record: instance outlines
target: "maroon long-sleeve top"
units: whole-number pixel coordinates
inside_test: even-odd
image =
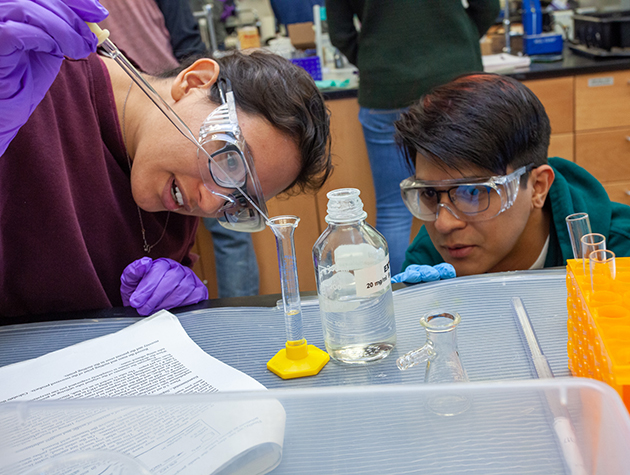
[[[0,159],[0,325],[21,321],[18,316],[108,308],[122,305],[120,294],[120,275],[128,263],[145,256],[137,207],[132,197],[129,170],[108,72],[98,56],[92,55],[84,60],[65,60],[51,88]],[[198,219],[171,213],[164,238],[151,250],[150,258],[168,257],[187,265],[191,264],[189,252],[194,240]],[[143,213],[143,220],[149,245],[158,240],[164,228],[166,213]]]

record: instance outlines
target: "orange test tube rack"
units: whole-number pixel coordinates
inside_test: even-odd
[[[597,274],[591,279],[588,263],[584,272],[582,260],[567,260],[567,274],[566,278],[568,319],[567,323],[568,335],[567,345],[569,368],[574,376],[596,379],[605,382],[616,390],[630,411],[630,257],[616,258],[616,276],[614,280]]]

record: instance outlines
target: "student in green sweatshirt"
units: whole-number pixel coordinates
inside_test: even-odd
[[[588,212],[593,231],[606,236],[608,248],[618,256],[630,256],[630,207],[610,200],[602,185],[585,170],[572,162],[559,158],[547,158],[551,129],[545,109],[536,96],[519,81],[500,75],[479,73],[462,76],[424,96],[396,124],[396,137],[416,171],[414,176],[400,183],[405,204],[424,224],[407,251],[404,269],[414,264],[433,265],[444,262],[452,264],[458,276],[495,272],[563,266],[573,255],[565,217],[576,212]]]

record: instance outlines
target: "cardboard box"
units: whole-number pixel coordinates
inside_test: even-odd
[[[316,47],[314,26],[313,22],[306,22],[302,23],[289,24],[287,27],[289,37],[293,46],[297,49],[310,49]]]

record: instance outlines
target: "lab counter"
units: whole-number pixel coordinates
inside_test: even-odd
[[[603,73],[630,69],[630,57],[606,58],[593,58],[577,54],[565,47],[562,61],[545,63],[543,62],[534,62],[525,70],[505,74],[522,81],[540,79],[545,79],[577,75]]]
[[[609,58],[593,58],[581,55],[575,53],[567,47],[565,47],[562,61],[550,62],[534,62],[526,69],[504,74],[522,81],[556,78],[579,75],[601,73],[624,70],[630,69],[630,57]],[[357,89],[338,89],[334,90],[326,90],[322,91],[327,100],[345,99],[350,98],[357,97]]]

